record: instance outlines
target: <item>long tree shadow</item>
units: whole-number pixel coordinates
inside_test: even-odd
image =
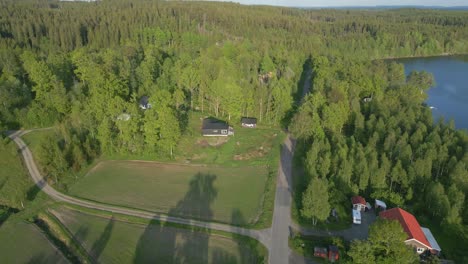
[[[33,201],[36,197],[40,191],[41,190],[37,185],[33,184],[28,190],[26,194],[26,197],[28,201]]]
[[[113,216],[109,221],[105,228],[103,232],[100,236],[99,239],[94,242],[91,248],[90,252],[93,258],[96,262],[98,261],[100,256],[105,248],[110,238],[115,224],[115,220]]]
[[[256,245],[257,242],[251,239],[243,238],[237,238],[237,247],[238,253],[240,257],[239,263],[262,263],[264,260],[257,254]],[[231,259],[232,254],[221,254],[221,252],[214,252],[218,255],[213,254],[213,263],[236,263],[237,259],[235,257]],[[236,208],[232,210],[231,217],[231,222],[237,222],[243,224],[247,223],[247,221],[240,210]],[[233,262],[230,260],[234,260]]]
[[[203,230],[197,229],[199,231],[178,228],[150,223],[147,227],[137,243],[134,260],[134,263],[209,263],[209,241],[210,237],[209,230],[204,230],[205,232],[198,232]],[[188,218],[207,219],[213,219],[213,214],[211,206],[217,196],[217,192],[214,186],[216,175],[197,173],[190,182],[188,191],[182,200],[180,200],[174,208],[169,211],[168,215],[183,215]],[[216,253],[221,256],[220,252]]]
[[[287,129],[288,128],[293,117],[298,110],[302,100],[309,91],[310,90],[305,88],[310,88],[310,78],[311,70],[312,58],[309,56],[304,62],[302,71],[301,76],[297,84],[297,86],[293,96],[294,103],[292,108],[287,112],[281,122],[282,127]]]

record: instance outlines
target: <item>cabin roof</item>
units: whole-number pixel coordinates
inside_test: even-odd
[[[213,118],[206,118],[203,120],[202,129],[228,129],[229,127],[229,125],[224,121]]]

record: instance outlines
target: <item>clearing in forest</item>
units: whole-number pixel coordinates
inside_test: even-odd
[[[232,166],[257,165],[272,165],[277,166],[279,154],[279,148],[284,138],[284,134],[280,129],[264,126],[257,126],[257,128],[245,128],[240,126],[240,120],[233,120],[229,121],[229,125],[233,127],[235,132],[233,136],[225,137],[205,137],[201,135],[201,129],[202,121],[206,116],[199,113],[191,113],[188,123],[187,130],[183,135],[179,142],[175,152],[175,159],[179,162],[183,162],[201,164],[212,164]]]
[[[266,166],[225,167],[175,164],[164,164],[155,162],[135,161],[102,161],[85,176],[74,184],[69,191],[71,195],[100,202],[191,218],[224,222],[242,225],[255,222],[262,208],[262,200],[269,171]]]

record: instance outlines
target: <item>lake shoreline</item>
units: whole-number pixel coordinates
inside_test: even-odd
[[[424,102],[429,106],[433,106],[432,116],[435,123],[442,117],[446,121],[453,119],[455,123],[455,128],[464,130],[468,129],[468,121],[465,116],[468,111],[468,106],[466,103],[468,100],[468,90],[466,84],[468,81],[466,73],[468,72],[468,55],[441,56],[437,56],[418,58],[395,59],[393,61],[404,65],[405,75],[409,74],[413,71],[425,71],[432,74],[435,80],[435,86],[427,91],[428,98]]]
[[[440,53],[442,54],[430,55],[416,55],[412,56],[392,57],[388,57],[376,59],[371,60],[373,61],[382,60],[391,60],[410,59],[414,59],[433,58],[444,57],[463,56],[468,56],[468,53]]]

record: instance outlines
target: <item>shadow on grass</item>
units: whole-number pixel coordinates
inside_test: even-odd
[[[184,229],[167,226],[162,223],[157,224],[153,223],[148,225],[139,240],[137,244],[135,252],[134,263],[237,263],[236,256],[216,245],[212,245],[210,250],[210,241],[211,231],[200,227],[189,229]],[[216,175],[199,173],[193,177],[189,184],[189,189],[185,196],[167,213],[170,215],[185,215],[189,217],[200,219],[213,219],[213,214],[211,205],[215,200],[217,196],[217,191],[213,184],[216,179]]]
[[[106,246],[111,236],[113,228],[115,224],[115,220],[113,216],[109,221],[105,228],[103,232],[100,236],[99,239],[94,242],[91,249],[91,254],[97,262],[99,258]]]
[[[219,255],[215,255],[215,253],[219,254],[219,252],[214,251],[213,255],[213,259],[214,259],[213,263],[262,263],[265,261],[264,256],[260,253],[258,248],[259,242],[253,239],[248,238],[239,236],[237,236],[237,249],[240,255],[240,259],[238,261],[235,257],[234,260],[228,258],[228,256]],[[232,210],[231,217],[231,222],[234,223],[247,224],[247,221],[240,210],[236,208]],[[244,249],[248,248],[252,254],[248,254]]]
[[[41,253],[42,254],[38,254],[31,257],[26,263],[27,264],[36,264],[47,263],[47,259],[45,255]]]
[[[33,201],[36,197],[39,192],[40,192],[40,188],[37,185],[33,184],[28,190],[26,194],[26,197],[28,201]]]

